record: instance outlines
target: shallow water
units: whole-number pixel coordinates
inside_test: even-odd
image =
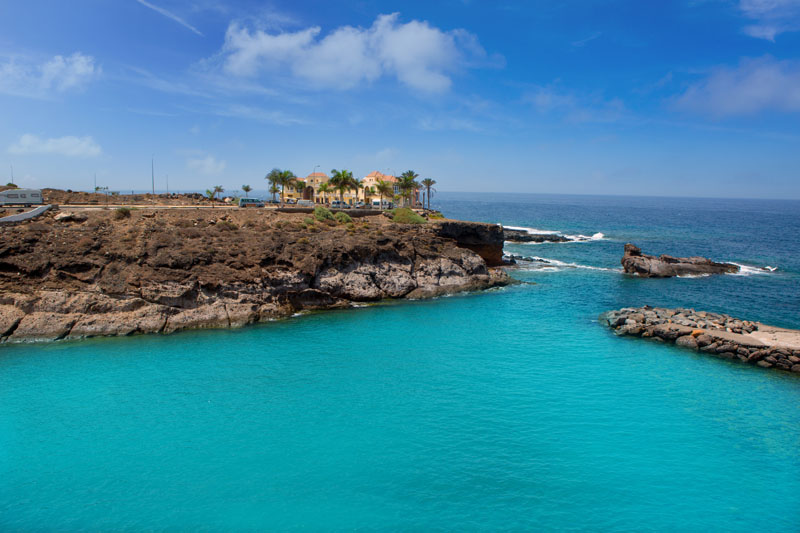
[[[515,252],[599,269],[558,267],[514,271],[515,276],[530,283],[484,293],[315,314],[233,331],[211,331],[2,348],[0,357],[0,529],[410,529],[679,530],[796,531],[800,525],[800,378],[700,356],[671,347],[616,337],[596,322],[598,312],[626,305],[692,305],[799,328],[797,231],[799,203],[737,204],[722,210],[718,201],[695,201],[710,218],[701,220],[678,199],[651,206],[653,200],[562,197],[494,198],[486,204],[468,196],[443,196],[441,206],[449,216],[590,235],[602,231],[607,239],[582,243],[510,246]],[[634,280],[617,272],[622,246],[628,239],[651,251],[685,255],[702,254],[746,264],[779,266],[774,274],[663,280]]]

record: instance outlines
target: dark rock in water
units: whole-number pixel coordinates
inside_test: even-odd
[[[508,263],[514,264],[518,261],[547,264],[551,264],[551,261],[544,259],[536,257],[532,257],[516,255],[505,255],[504,258]]]
[[[505,241],[513,242],[530,243],[557,242],[571,242],[571,239],[559,234],[531,234],[526,231],[513,229],[503,228],[503,237]]]
[[[739,266],[727,263],[718,263],[703,257],[674,257],[666,255],[656,256],[643,254],[639,248],[629,242],[625,247],[624,255],[621,261],[624,272],[644,277],[654,277],[659,278],[689,275],[736,273],[740,270]]]

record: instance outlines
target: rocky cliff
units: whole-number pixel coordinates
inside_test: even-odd
[[[306,215],[279,214],[264,210],[141,210],[122,212],[112,210],[80,211],[74,214],[52,213],[34,221],[3,229],[0,239],[0,341],[15,342],[154,332],[170,332],[191,328],[233,327],[286,316],[303,309],[327,309],[386,298],[424,298],[452,292],[482,289],[509,283],[506,273],[486,266],[497,263],[491,227],[478,231],[469,222],[460,231],[458,222],[431,223],[419,226],[394,224],[383,217],[369,217],[350,224],[316,221]]]
[[[644,277],[654,277],[659,278],[692,275],[735,273],[739,271],[740,267],[736,265],[727,263],[719,263],[703,257],[674,257],[667,255],[656,256],[643,254],[639,248],[629,242],[624,249],[624,255],[621,261],[624,272]]]

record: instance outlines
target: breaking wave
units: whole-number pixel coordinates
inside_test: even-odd
[[[605,239],[605,235],[601,232],[597,232],[589,236],[581,234],[572,235],[563,233],[563,232],[551,230],[544,230],[536,228],[512,226],[502,226],[506,229],[525,232],[532,235],[560,235],[568,239],[568,242],[582,242],[602,240]],[[541,243],[514,243],[517,244],[543,244]]]
[[[739,272],[731,274],[732,275],[742,276],[761,275],[765,275],[773,273],[778,270],[778,267],[768,266],[760,267],[748,265],[732,262],[731,264],[737,265],[740,269]]]
[[[507,259],[513,258],[517,261],[516,265],[519,270],[529,271],[556,272],[571,269],[578,269],[613,272],[621,272],[622,268],[609,268],[566,262],[554,259],[544,258],[536,256],[525,257],[511,256],[506,255]]]

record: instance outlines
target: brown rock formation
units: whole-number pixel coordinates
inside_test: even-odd
[[[643,254],[639,248],[629,242],[624,249],[624,254],[621,263],[625,272],[643,277],[653,277],[660,278],[687,275],[721,274],[738,272],[740,267],[736,265],[727,263],[718,263],[703,257],[674,257],[666,255],[656,256]]]
[[[348,225],[312,221],[307,215],[275,213],[268,210],[138,210],[127,215],[111,210],[80,211],[80,216],[62,217],[52,212],[36,220],[5,229],[0,236],[0,340],[12,342],[170,331],[192,328],[232,327],[289,315],[301,309],[326,309],[385,298],[418,298],[507,284],[510,280],[504,272],[488,268],[485,260],[471,249],[483,252],[490,264],[496,264],[495,233],[499,232],[502,257],[502,231],[467,223],[461,230],[456,222],[415,226],[394,224],[383,217],[368,217]]]

